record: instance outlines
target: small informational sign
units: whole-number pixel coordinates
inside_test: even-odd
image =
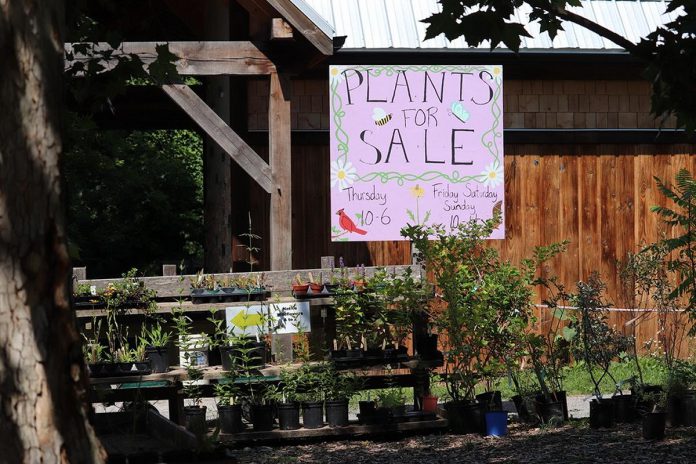
[[[269,333],[276,334],[292,334],[300,332],[310,332],[311,330],[309,302],[278,303],[267,303],[252,305],[247,307],[241,306],[226,308],[226,318],[228,331],[236,335],[252,337],[265,335]]]
[[[502,221],[489,238],[504,239],[503,116],[503,73],[500,65],[344,65],[330,67],[329,81],[331,161],[330,165],[331,215],[331,241],[357,241],[402,240],[400,232],[404,226],[441,224],[449,231],[470,220],[486,220],[499,211]]]
[[[311,331],[310,314],[310,306],[308,301],[285,303],[270,303],[269,308],[270,320],[272,333],[279,334],[295,334],[300,332],[306,333]]]

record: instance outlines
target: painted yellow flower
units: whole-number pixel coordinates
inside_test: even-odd
[[[497,76],[498,75],[502,72],[502,69],[500,67],[496,66],[493,70],[493,74]]]
[[[418,199],[423,197],[425,192],[424,189],[417,184],[416,186],[410,188],[411,193],[414,197]]]

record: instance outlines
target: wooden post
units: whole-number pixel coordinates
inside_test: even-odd
[[[177,266],[172,264],[166,264],[162,266],[162,275],[165,276],[176,276],[177,274]]]
[[[290,96],[290,83],[288,77],[273,72],[270,76],[269,109],[269,160],[275,184],[270,201],[270,256],[271,270],[283,270],[292,269],[292,219],[291,196],[291,119]],[[272,343],[277,362],[292,362],[292,335],[274,335]]]
[[[324,269],[333,269],[335,266],[335,257],[333,256],[322,256],[321,259],[321,268]]]
[[[86,267],[74,267],[73,270],[73,279],[80,280],[86,280]]]
[[[270,254],[271,270],[281,270],[292,269],[292,219],[291,196],[291,119],[290,96],[290,82],[286,76],[271,72],[270,79],[269,112],[269,162],[275,183],[274,189],[271,195],[270,220]]]
[[[232,255],[231,204],[231,175],[230,158],[216,143],[206,136],[204,147],[204,262],[205,272],[229,272],[232,267]],[[228,124],[230,119],[230,88],[228,75],[206,78],[206,100],[209,106]],[[229,40],[229,3],[222,0],[215,0],[207,3],[206,31],[209,40]]]

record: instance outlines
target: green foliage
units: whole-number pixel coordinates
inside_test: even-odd
[[[671,290],[668,297],[674,299],[683,295],[688,295],[690,314],[693,318],[696,314],[696,180],[686,169],[681,169],[675,177],[675,186],[671,190],[661,179],[655,178],[659,189],[665,196],[673,202],[676,208],[654,206],[650,209],[659,215],[667,225],[676,227],[678,235],[673,238],[666,238],[646,249],[647,251],[658,252],[665,263],[669,272],[678,279],[676,287]]]
[[[515,10],[524,5],[530,10],[529,23],[537,23],[541,33],[547,32],[552,39],[563,29],[563,23],[569,21],[591,30],[619,45],[646,65],[645,75],[652,83],[652,113],[657,117],[665,118],[671,115],[677,115],[677,125],[691,131],[696,130],[696,93],[684,91],[690,88],[696,77],[696,39],[693,34],[693,18],[696,13],[696,0],[671,0],[666,8],[668,12],[680,10],[684,13],[676,15],[674,20],[655,30],[636,45],[622,35],[586,18],[569,11],[567,6],[580,6],[580,0],[439,0],[442,9],[422,21],[428,24],[425,39],[444,34],[450,41],[463,36],[469,46],[477,46],[489,39],[492,49],[502,43],[513,51],[518,52],[523,37],[531,37],[525,25],[516,20]]]
[[[196,133],[189,131],[122,132],[98,130],[89,119],[69,114],[64,139],[65,147],[63,169],[67,194],[68,218],[68,231],[76,264],[87,266],[93,276],[113,276],[135,266],[149,273],[157,273],[163,261],[184,261],[200,265],[202,254],[202,140]]]
[[[165,348],[170,342],[172,338],[172,334],[161,326],[160,322],[158,321],[148,329],[146,325],[142,325],[142,334],[140,338],[141,345],[157,348]]]
[[[446,307],[431,311],[432,319],[445,339],[447,376],[446,381],[450,397],[455,400],[472,399],[477,384],[482,380],[489,386],[498,377],[518,362],[523,353],[524,335],[531,316],[531,285],[536,282],[534,276],[538,260],[526,260],[521,269],[500,259],[496,250],[487,246],[485,241],[501,221],[497,216],[487,221],[469,221],[453,231],[440,226],[429,227],[410,226],[403,229],[402,234],[410,239],[422,255],[428,270],[434,275],[437,288]],[[555,254],[549,249],[537,257],[547,259]]]
[[[123,275],[120,281],[109,283],[99,294],[104,300],[107,307],[107,311],[114,310],[116,311],[126,309],[130,307],[139,306],[149,309],[154,309],[156,294],[155,290],[147,288],[144,283],[138,276],[138,270],[133,268]]]
[[[376,396],[376,402],[379,407],[383,407],[390,408],[401,406],[406,403],[406,397],[404,392],[402,388],[392,388],[390,389],[385,389],[378,392]]]
[[[545,2],[514,0],[438,0],[442,7],[441,11],[422,21],[428,24],[425,38],[429,39],[443,33],[449,40],[453,40],[463,35],[470,46],[477,46],[487,40],[491,40],[491,50],[501,43],[515,52],[519,50],[522,37],[531,37],[524,25],[515,21],[515,11],[524,4],[531,6],[530,21],[539,21],[540,32],[547,31],[552,39],[562,29],[561,20],[556,13],[567,6],[575,6],[580,5],[580,0],[553,0]]]
[[[609,305],[603,298],[605,286],[596,273],[590,276],[587,282],[577,282],[577,294],[573,295],[572,300],[577,309],[578,315],[577,320],[571,322],[571,326],[576,330],[575,337],[571,343],[575,360],[583,361],[595,386],[594,393],[598,398],[602,397],[600,385],[604,377],[610,377],[614,384],[618,384],[611,374],[610,366],[612,362],[624,353],[628,351],[632,345],[632,340],[616,331],[608,325],[606,309]],[[595,376],[595,368],[600,370],[599,376]]]
[[[202,402],[201,396],[202,394],[202,387],[198,382],[203,379],[204,374],[202,369],[190,363],[186,368],[188,381],[183,382],[183,385],[185,397],[189,398],[193,406],[200,406]]]

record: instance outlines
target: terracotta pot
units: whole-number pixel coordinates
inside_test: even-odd
[[[299,297],[306,296],[309,288],[309,284],[303,284],[301,285],[295,284],[292,285],[292,290],[293,294],[295,297]]]
[[[321,293],[323,289],[323,284],[311,283],[308,285],[312,292],[312,294],[319,294]]]

